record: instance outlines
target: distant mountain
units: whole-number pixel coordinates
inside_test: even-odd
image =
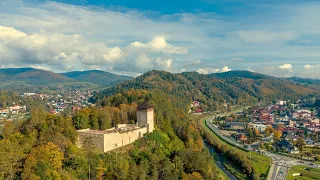
[[[313,88],[318,89],[320,90],[320,79],[303,78],[298,77],[292,77],[288,78],[285,78],[289,81],[295,84]]]
[[[39,69],[29,68],[9,68],[5,69],[0,69],[0,89],[22,90],[28,89],[32,90],[40,86],[44,86],[48,85],[53,86],[57,86],[62,85],[66,87],[73,88],[96,88],[110,85],[114,85],[127,80],[132,79],[132,77],[118,75],[102,71],[93,70],[87,71],[78,71],[63,73],[60,74],[49,71]]]
[[[312,85],[320,85],[320,79],[303,78],[300,77],[291,77],[286,79],[295,83],[298,83]]]
[[[188,97],[190,100],[199,100],[205,108],[211,109],[215,109],[225,103],[233,104],[248,104],[258,102],[270,102],[279,99],[295,99],[302,96],[314,93],[319,93],[319,91],[315,89],[298,85],[284,79],[246,71],[232,71],[224,73],[205,75],[194,72],[185,72],[177,74],[173,74],[163,71],[149,71],[141,76],[125,82],[111,88],[106,89],[95,96],[96,100],[123,90],[128,90],[132,88],[137,89],[143,89],[148,90],[159,89],[169,94],[173,94],[182,98]]]
[[[97,70],[90,70],[86,71],[76,71],[64,73],[62,73],[60,74],[66,77],[71,78],[78,81],[96,83],[94,84],[107,85],[116,84],[124,81],[132,79],[132,77],[126,76],[118,75],[103,71]]]
[[[38,69],[28,68],[10,68],[6,69],[0,69],[0,81],[3,82],[10,82],[14,81],[23,82],[27,84],[34,85],[42,85],[53,84],[69,82],[75,82],[75,80],[61,75],[53,72]]]
[[[230,78],[234,77],[241,78],[246,78],[258,80],[259,79],[267,79],[274,78],[274,77],[262,74],[249,71],[243,70],[234,70],[232,71],[225,72],[221,73],[217,73],[211,74],[208,76],[223,78]]]

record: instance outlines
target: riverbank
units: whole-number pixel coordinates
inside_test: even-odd
[[[254,152],[247,152],[245,151],[232,146],[229,144],[220,139],[218,136],[207,127],[205,123],[205,119],[201,119],[200,121],[199,119],[199,124],[201,127],[201,129],[210,134],[210,135],[214,140],[215,141],[219,142],[224,147],[226,147],[233,151],[237,153],[242,154],[248,158],[253,167],[256,172],[258,172],[261,179],[266,179],[268,172],[270,160],[270,158]],[[238,174],[241,174],[241,176],[239,175],[239,177],[237,176],[238,179],[243,179],[243,172],[240,171]],[[238,169],[233,168],[231,171],[238,171],[240,170]],[[231,168],[235,166],[233,166],[228,166],[228,168]]]
[[[215,151],[213,147],[208,144],[209,143],[204,142],[205,146],[206,147],[208,148],[210,153],[214,158],[215,163],[218,168],[222,171],[226,178],[227,178],[231,180],[239,180],[229,171],[228,171],[224,164],[223,157],[222,155],[216,152]]]

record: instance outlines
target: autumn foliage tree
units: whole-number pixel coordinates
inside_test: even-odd
[[[62,164],[63,162],[64,157],[63,153],[59,150],[58,146],[50,142],[45,145],[42,145],[32,149],[31,153],[27,156],[25,161],[24,170],[22,174],[22,179],[53,179],[51,180],[57,179],[61,179]]]
[[[274,139],[275,141],[279,141],[280,140],[282,135],[282,131],[280,130],[275,130],[274,133]]]
[[[271,126],[267,126],[265,132],[265,134],[267,137],[271,135],[271,133],[275,132],[274,131],[273,127]]]

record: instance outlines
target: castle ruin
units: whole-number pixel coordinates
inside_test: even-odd
[[[94,130],[86,129],[78,130],[79,136],[78,141],[80,147],[86,140],[90,139],[93,145],[104,152],[105,152],[127,145],[133,142],[142,137],[147,133],[153,132],[154,128],[154,115],[153,117],[154,108],[145,102],[138,106],[137,113],[137,124],[118,124],[114,127],[110,129],[104,130]]]

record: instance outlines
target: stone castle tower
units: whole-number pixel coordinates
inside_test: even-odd
[[[144,102],[138,106],[137,113],[137,126],[142,128],[143,127],[147,127],[147,131],[148,133],[153,132],[154,128],[154,115],[153,117],[154,108],[145,101],[146,102]]]

